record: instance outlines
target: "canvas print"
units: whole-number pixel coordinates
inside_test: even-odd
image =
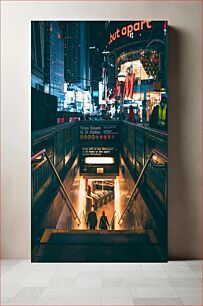
[[[167,243],[168,139],[167,127],[168,117],[168,21],[139,20],[111,21],[51,21],[31,21],[31,187],[31,252],[32,262],[167,262]]]

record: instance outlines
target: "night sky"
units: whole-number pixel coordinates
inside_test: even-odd
[[[141,31],[134,32],[134,36],[133,40],[129,37],[127,35],[115,40],[111,45],[108,44],[109,38],[110,33],[115,33],[116,29],[120,29],[125,26],[129,24],[133,24],[140,21],[127,21],[113,21],[109,22],[107,30],[105,26],[106,21],[89,21],[90,35],[90,46],[95,46],[100,49],[101,55],[101,61],[103,58],[102,51],[106,50],[109,51],[114,50],[122,46],[138,42],[143,43],[143,47],[146,47],[149,42],[153,40],[159,40],[165,41],[166,37],[164,31],[164,25],[165,21],[151,21],[151,27],[149,30],[145,25],[143,30]]]
[[[92,46],[96,46],[102,52],[105,48],[107,41],[105,26],[105,21],[92,21],[94,22],[90,22],[90,45]]]

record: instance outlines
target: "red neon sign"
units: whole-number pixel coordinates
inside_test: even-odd
[[[144,30],[144,28],[150,29],[151,27],[152,29],[151,21],[147,20],[143,20],[145,21],[138,21],[132,24],[125,26],[121,29],[117,28],[117,29],[114,33],[110,33],[109,41],[108,43],[109,45],[114,41],[122,37],[123,36],[127,36],[129,37],[131,33],[139,31]]]

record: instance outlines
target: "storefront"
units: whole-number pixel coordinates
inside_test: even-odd
[[[108,88],[108,104],[117,106],[118,112],[122,101],[124,110],[127,114],[129,110],[129,105],[133,105],[136,113],[139,118],[139,121],[142,121],[142,113],[143,107],[146,107],[146,119],[148,122],[154,106],[160,103],[162,94],[167,96],[167,23],[164,21],[137,21],[129,22],[110,22],[106,30],[106,34],[108,43],[106,49],[109,53],[107,57],[107,68],[108,80],[107,84]],[[122,85],[118,79],[118,74],[122,72],[126,76]],[[145,102],[143,105],[143,99]]]
[[[89,91],[87,91],[83,90],[75,85],[66,86],[68,85],[66,83],[64,86],[65,101],[64,99],[64,108],[66,111],[77,112],[83,112],[84,114],[89,113],[90,113],[92,105],[91,102],[91,95]]]

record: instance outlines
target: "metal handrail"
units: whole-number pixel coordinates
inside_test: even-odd
[[[88,195],[86,195],[86,198],[90,199],[92,202],[92,206],[94,206],[94,201],[93,197],[91,197]]]
[[[116,210],[115,210],[112,217],[109,227],[111,229],[114,221],[115,219],[116,214]]]
[[[85,221],[85,225],[87,222],[87,214],[86,216],[84,209],[82,213]]]
[[[46,158],[52,169],[63,191],[65,196],[65,198],[67,201],[65,202],[67,207],[70,208],[71,208],[75,215],[75,220],[76,218],[79,222],[78,226],[79,224],[80,226],[81,222],[80,219],[76,211],[73,206],[69,197],[62,181],[54,165],[46,152],[46,149],[44,149],[39,152],[31,157],[31,161],[35,161],[37,157],[42,156],[42,158]],[[69,207],[67,204],[68,201]]]
[[[42,156],[42,158],[45,153],[46,151],[47,150],[43,149],[31,157],[31,161],[35,161],[35,160],[38,156]]]
[[[155,149],[153,149],[148,158],[144,166],[141,171],[135,184],[135,186],[130,197],[124,210],[118,222],[119,225],[122,219],[123,221],[124,219],[123,217],[124,215],[128,209],[132,201],[133,201],[136,194],[136,190],[140,181],[146,170],[151,161],[153,156],[156,155],[160,156],[162,160],[166,163],[168,163],[168,158],[160,152]]]

